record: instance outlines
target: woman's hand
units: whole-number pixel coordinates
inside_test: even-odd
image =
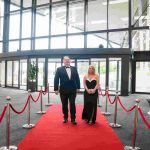
[[[95,89],[91,89],[91,93],[94,94],[95,93]]]
[[[87,89],[87,93],[90,94],[91,94],[91,89]]]

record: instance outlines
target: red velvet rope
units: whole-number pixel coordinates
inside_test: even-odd
[[[46,92],[42,91],[43,95],[46,95],[48,92],[48,86],[45,91]]]
[[[40,91],[38,96],[35,100],[31,94],[31,97],[32,101],[37,102],[39,99],[42,91]]]
[[[3,109],[3,110],[0,116],[0,124],[2,120],[6,111],[7,107],[6,105]]]
[[[130,112],[136,108],[136,105],[135,105],[131,108],[128,110],[125,108],[121,102],[119,95],[118,97],[117,97],[120,104],[124,111],[129,112]]]
[[[150,125],[143,114],[143,113],[140,107],[139,106],[138,110],[142,118],[142,119],[148,128],[150,128]]]
[[[116,100],[116,95],[113,101],[110,100],[110,96],[108,90],[106,91],[107,93],[109,102],[112,104],[114,104]]]
[[[106,91],[104,95],[102,92],[102,90],[100,86],[99,89],[99,95],[102,95],[103,97],[106,96]]]
[[[22,110],[21,111],[17,111],[12,105],[11,103],[10,105],[11,109],[16,113],[19,114],[23,113],[26,108],[28,103],[30,99],[30,97],[29,95],[24,106]]]

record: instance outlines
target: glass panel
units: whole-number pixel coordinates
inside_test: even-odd
[[[2,42],[0,42],[0,53],[2,53]]]
[[[26,90],[27,89],[26,85],[27,87],[27,60],[20,60],[20,89],[22,89]]]
[[[7,61],[7,86],[12,86],[12,61]]]
[[[19,12],[11,14],[10,15],[10,22],[9,26],[10,24],[9,31],[9,39],[18,39],[19,38],[20,26],[20,12],[18,13]]]
[[[132,33],[132,47],[134,51],[149,51],[150,49],[150,31],[148,30],[134,30]]]
[[[109,18],[108,16],[109,22],[109,29],[120,28],[127,28],[128,26],[128,0],[122,0],[124,1],[118,0],[120,1],[116,0],[112,0],[114,1],[110,1],[109,4],[109,9],[108,13],[110,14],[108,14]]]
[[[56,71],[57,68],[61,66],[61,59],[56,59],[58,58],[54,59],[48,59],[48,80],[49,86],[52,86],[53,88],[54,84],[54,78]],[[51,88],[52,91],[55,89]]]
[[[54,7],[53,5],[52,10],[52,16],[51,29],[51,33],[52,35],[59,34],[65,34],[66,32],[66,6],[62,6],[56,7],[56,6]]]
[[[48,38],[39,38],[41,39],[36,39],[35,42],[35,49],[38,50],[48,49]]]
[[[20,9],[21,1],[19,0],[11,0],[10,11],[19,10]]]
[[[4,87],[5,87],[5,61],[2,61],[1,64],[1,86]]]
[[[4,16],[4,1],[0,0],[0,16]]]
[[[56,2],[61,1],[63,0],[52,0],[52,2]]]
[[[31,48],[31,40],[22,40],[21,43],[21,48],[22,52],[24,50],[30,50]]]
[[[100,81],[100,85],[103,90],[105,90],[106,80],[106,59],[98,59],[94,58],[96,59],[91,59],[91,64],[94,65],[95,69],[95,71],[98,75],[99,73]]]
[[[88,4],[88,22],[87,27],[88,31],[102,30],[106,30],[107,28],[107,5],[103,5],[103,3],[104,3],[108,0],[98,1],[100,0],[97,0],[93,1],[89,1]]]
[[[31,37],[31,10],[30,9],[26,11],[23,11],[22,16],[22,38]]]
[[[84,59],[82,60],[77,60],[77,67],[80,79],[80,82],[81,88],[84,88],[83,84],[83,80],[84,76],[88,73],[89,61],[88,59]]]
[[[150,62],[136,62],[136,92],[148,92],[149,94],[150,90],[150,83],[149,85],[150,81]]]
[[[19,69],[19,62],[18,61],[14,61],[13,74],[13,87],[18,87],[18,83]]]
[[[45,81],[44,83],[45,79],[45,59],[44,58],[40,58],[39,60],[38,58],[38,66],[39,70],[38,75],[38,90],[42,89],[41,88],[40,86],[45,86]]]
[[[45,6],[47,7],[43,7],[37,8],[36,13],[36,36],[40,36],[49,35],[49,6]]]
[[[52,37],[51,40],[51,47],[52,49],[56,49],[59,48],[57,49],[62,48],[66,48],[66,37],[64,36],[60,37]]]
[[[129,46],[129,42],[128,31],[123,31],[121,32],[110,32],[109,34],[109,38],[108,43],[109,41],[108,45],[109,43],[109,48],[128,48]]]
[[[37,5],[48,4],[50,0],[37,0],[36,3]]]
[[[1,17],[0,20],[0,40],[3,40],[3,17]]]
[[[68,36],[68,48],[84,48],[84,36],[82,35],[77,35],[73,36]]]
[[[69,26],[68,31],[69,33],[82,32],[84,31],[84,4],[83,2],[77,3],[71,3],[70,1],[69,6]]]
[[[110,58],[109,61],[109,90],[113,90],[117,91],[116,90],[120,91],[121,89],[121,59],[119,58]]]
[[[19,41],[9,41],[9,52],[15,51],[19,50]]]
[[[91,34],[87,35],[87,48],[107,48],[107,34],[105,33],[97,33],[95,34]]]
[[[0,63],[0,87],[1,85],[1,61]]]
[[[33,6],[32,5],[32,0],[23,0],[23,6],[24,8],[29,7]]]

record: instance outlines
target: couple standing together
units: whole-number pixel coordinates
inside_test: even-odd
[[[64,117],[63,123],[67,123],[68,121],[68,101],[69,99],[70,107],[70,112],[71,120],[72,124],[76,125],[77,124],[76,119],[76,107],[75,103],[76,93],[79,91],[80,87],[80,80],[76,67],[70,66],[70,58],[67,56],[66,55],[63,59],[64,66],[57,68],[57,69],[54,80],[54,90],[56,95],[58,95],[59,92],[60,94],[61,101],[62,103],[62,110]],[[83,81],[85,90],[84,93],[84,106],[82,114],[82,119],[86,120],[88,124],[94,124],[96,120],[97,108],[98,89],[99,85],[99,77],[96,73],[95,75],[95,70],[94,66],[89,65],[88,72],[84,77]]]

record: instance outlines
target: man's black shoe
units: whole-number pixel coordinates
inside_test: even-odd
[[[74,120],[71,120],[72,124],[75,125],[78,123]]]
[[[64,119],[63,122],[63,123],[67,123],[68,121],[68,119]]]

